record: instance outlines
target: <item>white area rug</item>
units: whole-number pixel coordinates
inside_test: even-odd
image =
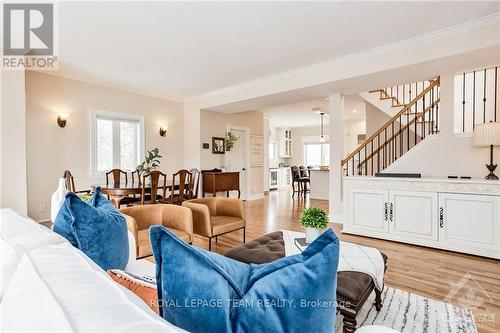
[[[456,307],[450,304],[438,301],[390,287],[385,287],[382,294],[383,306],[380,312],[376,311],[375,306],[372,306],[375,296],[374,291],[370,296],[361,310],[356,319],[359,327],[367,325],[379,325],[389,327],[401,332],[416,333],[442,333],[446,332],[451,333],[477,333],[477,328],[472,314],[469,309],[462,307]],[[342,315],[337,314],[336,321],[336,332],[342,332]]]

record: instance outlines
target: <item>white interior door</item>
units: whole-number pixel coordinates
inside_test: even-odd
[[[236,142],[231,151],[226,152],[225,161],[225,166],[228,171],[240,172],[240,183],[241,199],[246,200],[248,196],[248,192],[247,175],[248,171],[246,151],[247,151],[247,144],[249,144],[246,139],[246,131],[240,129],[230,128],[231,133],[239,138]],[[237,192],[233,191],[228,194],[232,197],[236,197],[238,196]]]

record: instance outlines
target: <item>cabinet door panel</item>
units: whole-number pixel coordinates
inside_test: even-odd
[[[405,191],[400,191],[390,190],[390,201],[392,205],[392,219],[390,215],[389,229],[391,234],[433,240],[438,240],[437,216],[438,218],[437,206],[438,198],[437,193],[433,192]]]
[[[440,239],[443,243],[454,246],[458,246],[472,250],[487,251],[492,250],[497,256],[500,255],[500,198],[495,196],[479,195],[455,194],[440,193],[439,198],[440,208],[442,208],[442,223],[440,223]]]
[[[370,231],[387,232],[388,228],[385,211],[385,206],[388,202],[388,190],[366,189],[359,189],[353,188],[349,190],[349,215],[348,222],[350,228],[365,231]]]

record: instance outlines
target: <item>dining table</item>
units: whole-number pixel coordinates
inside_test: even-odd
[[[92,192],[96,190],[97,187],[100,187],[102,194],[109,196],[109,199],[117,209],[120,207],[120,201],[127,196],[132,195],[142,195],[143,184],[138,182],[130,182],[128,183],[102,184],[92,185]],[[172,187],[172,180],[166,180],[166,186],[167,190],[171,191]],[[144,185],[145,193],[151,193],[151,186],[147,184]],[[158,190],[161,190],[162,186],[158,186]]]

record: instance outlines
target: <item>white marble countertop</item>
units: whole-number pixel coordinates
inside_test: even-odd
[[[362,176],[344,176],[343,181],[356,180],[382,181],[389,182],[387,181],[400,182],[402,181],[407,182],[426,182],[445,183],[468,184],[498,185],[500,185],[500,180],[489,180],[477,178],[469,179],[454,179],[438,177],[407,178],[403,177],[384,177]]]

